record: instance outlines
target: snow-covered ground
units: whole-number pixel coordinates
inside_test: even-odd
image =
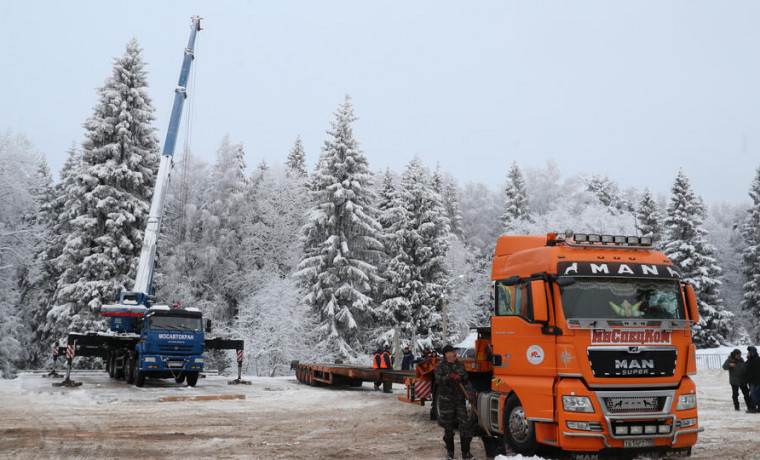
[[[252,385],[227,385],[229,378],[214,376],[199,380],[198,387],[191,388],[168,381],[149,381],[143,389],[110,379],[103,372],[74,373],[74,379],[83,381],[82,387],[70,389],[55,388],[40,374],[26,373],[13,380],[0,380],[0,458],[21,458],[203,457],[242,458],[407,458],[434,459],[443,457],[442,429],[429,420],[428,409],[400,402],[396,397],[403,394],[403,388],[396,387],[393,396],[373,391],[370,383],[358,388],[309,387],[297,382],[294,377],[270,378],[250,378]],[[756,442],[760,415],[733,411],[726,372],[721,369],[700,370],[695,378],[698,387],[700,422],[706,429],[693,451],[694,459],[760,459],[760,448]],[[164,396],[241,395],[246,399],[198,401],[160,402]],[[481,459],[485,457],[481,442],[475,441],[473,452]]]

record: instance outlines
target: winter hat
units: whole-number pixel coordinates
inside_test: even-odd
[[[455,351],[455,349],[452,345],[448,344],[443,347],[442,354],[446,355],[445,354],[452,351]]]
[[[742,353],[741,352],[739,349],[735,349],[731,352],[731,356],[736,356]]]
[[[749,355],[757,355],[757,350],[755,346],[748,346],[747,350]]]

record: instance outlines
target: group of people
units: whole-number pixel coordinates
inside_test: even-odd
[[[741,391],[747,408],[747,413],[756,413],[760,412],[760,357],[755,346],[747,346],[747,358],[746,362],[742,357],[742,352],[738,349],[734,349],[724,363],[723,368],[729,371],[729,382],[732,388],[732,395],[735,411],[740,411],[739,398],[739,391]]]
[[[444,440],[447,453],[447,459],[453,459],[455,448],[454,437],[455,429],[459,427],[462,459],[467,460],[475,460],[470,451],[472,423],[469,419],[465,403],[468,399],[474,405],[472,397],[475,393],[469,382],[467,371],[456,350],[452,345],[446,345],[442,351],[443,358],[437,363],[434,373],[438,395],[438,407],[439,421],[444,429]],[[394,359],[391,354],[389,345],[373,352],[373,369],[393,369]],[[436,350],[425,350],[420,358],[416,359],[408,346],[403,350],[402,370],[410,370],[415,363],[438,356]],[[391,382],[375,382],[375,390],[380,391],[381,384],[385,393],[392,392]]]

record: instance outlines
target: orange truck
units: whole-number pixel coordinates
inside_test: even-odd
[[[696,387],[690,376],[696,373],[695,347],[691,339],[691,328],[699,319],[694,289],[681,280],[680,272],[664,254],[653,249],[650,237],[585,234],[558,234],[499,237],[492,265],[492,315],[490,333],[482,332],[476,344],[477,360],[492,368],[489,385],[480,384],[475,402],[486,431],[518,453],[531,456],[540,445],[559,447],[575,458],[593,458],[601,454],[625,455],[646,451],[660,451],[666,455],[689,456],[702,428],[698,425]]]

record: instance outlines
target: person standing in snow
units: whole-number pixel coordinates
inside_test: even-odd
[[[379,347],[373,354],[373,369],[380,369],[383,363],[382,351]],[[375,391],[380,391],[381,382],[379,381],[374,382],[374,387]]]
[[[749,391],[749,387],[746,380],[746,364],[741,356],[741,351],[735,348],[724,363],[722,367],[729,372],[729,380],[732,390],[732,398],[736,412],[740,410],[738,395],[740,389],[742,393],[748,410],[752,407]]]
[[[390,352],[390,346],[386,345],[384,350],[382,352],[381,357],[382,361],[381,364],[381,368],[389,369],[393,369],[393,359]],[[383,381],[383,393],[392,393],[392,382],[388,381]]]
[[[754,413],[758,411],[758,406],[760,406],[760,358],[758,355],[756,347],[752,346],[747,347],[748,357],[746,363],[746,380],[749,384],[750,388],[751,405],[747,412]]]
[[[404,370],[411,370],[412,366],[414,362],[414,356],[409,347],[408,346],[404,348],[403,354],[402,365],[401,369]]]
[[[469,460],[475,458],[470,452],[471,435],[470,430],[470,424],[466,410],[465,401],[467,397],[464,388],[469,385],[468,373],[462,361],[458,359],[457,353],[453,346],[447,344],[443,349],[444,358],[438,362],[434,372],[438,398],[438,404],[439,422],[444,426],[444,440],[447,452],[447,459],[454,459],[454,428],[458,423],[460,434],[460,440],[462,452],[462,459]]]

